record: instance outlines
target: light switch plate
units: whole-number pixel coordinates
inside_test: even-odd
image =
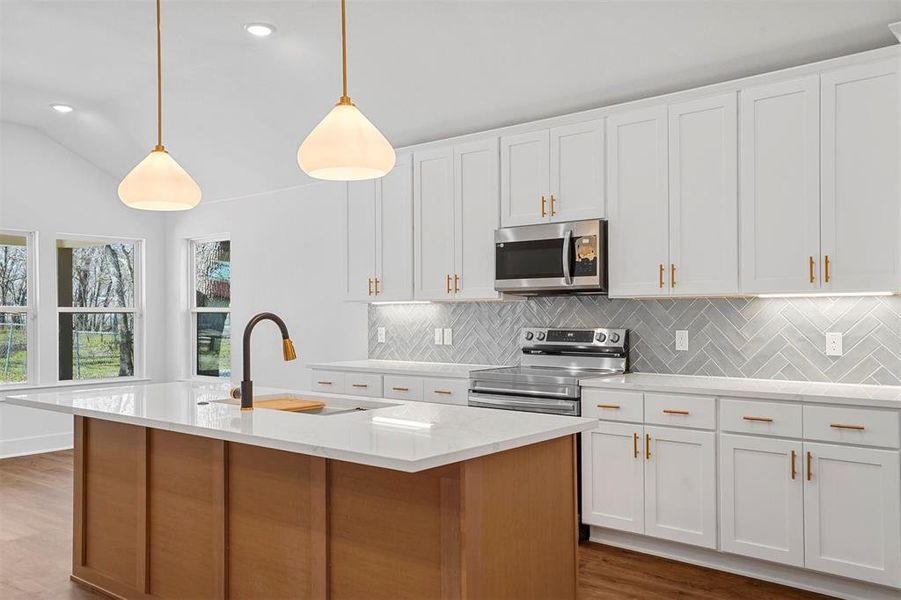
[[[444,345],[452,345],[452,329],[450,328],[445,328],[444,331],[443,335],[444,341]]]
[[[377,342],[380,343],[385,343],[386,341],[386,331],[385,327],[378,327],[377,330]]]
[[[442,345],[444,340],[443,333],[443,328],[434,328],[434,345]]]
[[[675,338],[675,347],[676,351],[688,351],[689,347],[688,330],[677,330]]]
[[[842,332],[826,332],[826,356],[842,356],[843,354]]]

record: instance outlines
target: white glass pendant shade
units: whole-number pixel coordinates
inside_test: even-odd
[[[167,211],[187,210],[196,206],[201,200],[201,191],[198,185],[184,169],[163,149],[157,148],[133,168],[121,182],[118,188],[118,194],[123,203],[132,208],[144,210]]]
[[[322,119],[301,144],[297,154],[298,164],[307,175],[317,179],[347,181],[365,180],[385,176],[394,166],[396,157],[394,149],[382,133],[348,100],[342,100]]]

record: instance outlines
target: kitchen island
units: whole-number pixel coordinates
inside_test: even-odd
[[[336,406],[366,409],[322,414],[293,413],[261,408],[245,412],[227,398],[227,386],[171,383],[115,388],[13,395],[5,402],[75,415],[75,457],[73,579],[120,598],[576,598],[576,433],[594,427],[594,420],[411,402],[375,402],[371,399],[306,393],[297,395]],[[281,392],[260,388],[257,400]]]

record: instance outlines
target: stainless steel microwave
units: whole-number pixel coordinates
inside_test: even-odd
[[[608,285],[607,270],[607,220],[587,220],[503,228],[495,230],[495,289],[504,293],[530,295],[570,293],[606,294]]]

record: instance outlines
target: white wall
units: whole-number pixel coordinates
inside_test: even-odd
[[[33,128],[7,122],[0,122],[0,228],[36,231],[38,236],[37,319],[32,325],[37,327],[38,363],[36,384],[45,385],[57,383],[57,321],[55,311],[55,240],[59,234],[78,234],[141,238],[145,240],[145,286],[146,308],[144,319],[145,337],[146,376],[156,380],[163,380],[166,372],[164,314],[166,293],[164,232],[165,220],[163,215],[132,210],[121,204],[116,193],[118,180]],[[0,404],[0,457],[71,446],[71,417]]]
[[[167,374],[171,380],[190,377],[190,319],[188,311],[188,239],[225,232],[231,236],[232,345],[232,381],[241,380],[241,342],[244,325],[251,316],[262,311],[273,311],[286,321],[299,358],[289,363],[282,362],[280,337],[274,323],[261,323],[254,331],[252,376],[256,384],[308,389],[310,374],[306,364],[367,357],[367,310],[365,305],[341,302],[342,263],[340,249],[345,230],[344,219],[346,184],[318,183],[311,185],[202,205],[188,212],[167,215],[168,280],[167,309],[167,338],[169,342]]]

